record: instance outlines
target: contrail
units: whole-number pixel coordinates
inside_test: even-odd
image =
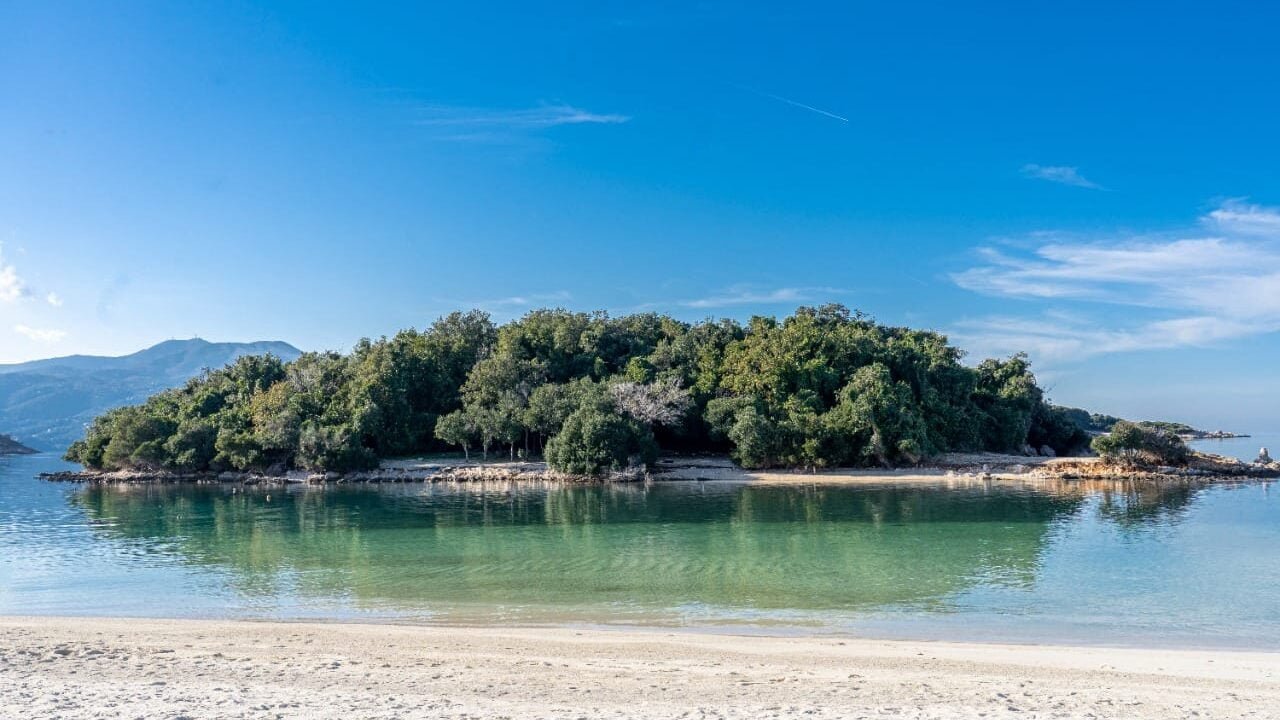
[[[738,87],[753,93],[828,117],[847,123],[851,121],[847,118],[785,97],[744,86],[739,85]]]

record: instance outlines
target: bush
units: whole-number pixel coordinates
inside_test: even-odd
[[[1185,464],[1190,451],[1180,437],[1168,431],[1125,421],[1119,421],[1114,424],[1110,433],[1096,438],[1092,442],[1093,449],[1106,460],[1136,465],[1164,465]]]
[[[557,471],[581,475],[594,475],[640,466],[649,467],[657,458],[657,444],[650,428],[630,418],[625,417],[594,404],[588,404],[570,414],[559,433],[548,442],[544,453],[549,466]]]

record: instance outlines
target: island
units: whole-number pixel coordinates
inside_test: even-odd
[[[7,434],[0,434],[0,455],[19,455],[36,454],[38,451],[20,443]]]
[[[800,308],[787,318],[755,317],[745,324],[726,319],[690,323],[654,313],[619,316],[544,308],[498,327],[483,311],[454,312],[421,331],[409,329],[387,338],[361,340],[350,353],[310,352],[288,363],[272,355],[248,355],[135,406],[120,407],[97,418],[65,456],[86,469],[53,477],[66,480],[373,481],[456,479],[636,480],[660,471],[659,457],[727,457],[741,473],[921,469],[938,472],[1029,471],[1065,474],[1174,474],[1275,475],[1277,467],[1237,463],[1192,453],[1174,430],[1151,423],[1134,423],[1053,405],[1039,386],[1025,354],[965,364],[962,351],[937,332],[889,326],[839,305]],[[1098,417],[1110,419],[1106,434],[1096,432]],[[1060,459],[1085,455],[1101,456],[1069,463]]]

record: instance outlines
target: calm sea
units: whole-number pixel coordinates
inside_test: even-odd
[[[41,482],[36,473],[65,467],[51,456],[0,458],[0,613],[353,620],[461,623],[664,625],[767,633],[828,632],[890,637],[1215,647],[1280,647],[1280,485],[1260,484],[1185,487],[988,484],[967,480],[948,484],[863,487],[687,482],[615,487],[398,485],[240,489],[228,486],[96,488]]]
[[[1275,432],[1252,433],[1250,437],[1234,438],[1215,440],[1197,440],[1190,443],[1191,447],[1200,451],[1238,458],[1245,461],[1252,461],[1257,457],[1261,448],[1266,447],[1274,458],[1280,459],[1280,433]]]

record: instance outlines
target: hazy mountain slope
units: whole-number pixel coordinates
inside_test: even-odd
[[[4,434],[0,434],[0,455],[13,454],[34,454],[36,451],[19,443],[8,436]]]
[[[0,428],[22,442],[42,450],[60,450],[81,436],[84,426],[97,415],[116,406],[141,402],[155,392],[179,385],[207,368],[218,368],[244,355],[272,353],[288,361],[296,358],[301,351],[284,342],[214,343],[199,339],[167,341],[133,354],[120,357],[71,356],[0,366]]]

